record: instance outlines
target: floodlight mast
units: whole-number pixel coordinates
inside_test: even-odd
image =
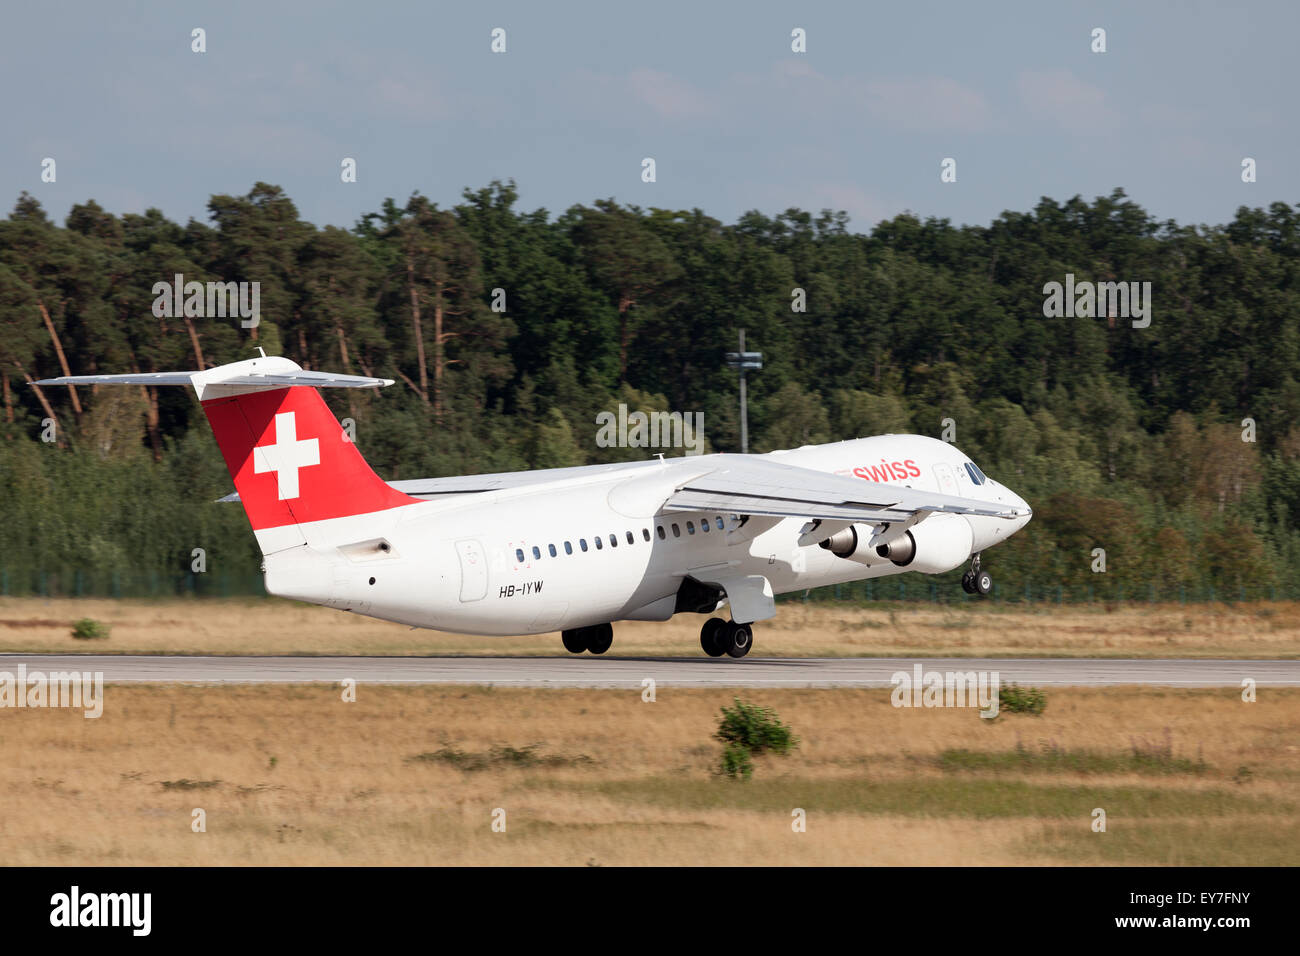
[[[745,352],[745,331],[742,327],[739,331],[739,350],[735,352],[728,352],[725,356],[727,367],[739,371],[740,422],[741,430],[741,452],[748,454],[747,395],[746,374],[748,370],[760,370],[763,366],[761,352]]]

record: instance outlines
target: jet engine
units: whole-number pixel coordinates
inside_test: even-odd
[[[829,551],[837,557],[868,565],[880,563],[876,550],[867,546],[875,530],[869,525],[855,524],[818,543],[820,547]]]
[[[876,553],[898,566],[930,574],[942,573],[959,566],[971,557],[973,545],[973,534],[969,523],[960,515],[939,513],[929,515],[899,537],[876,548]]]
[[[874,548],[868,547],[875,530],[871,526],[856,524],[821,542],[820,546],[838,557],[869,566],[883,558],[898,566],[930,574],[940,573],[953,569],[969,559],[973,548],[973,534],[969,523],[961,515],[937,513],[928,516],[901,535]]]

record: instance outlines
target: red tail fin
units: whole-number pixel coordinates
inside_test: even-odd
[[[391,488],[372,471],[314,387],[292,386],[204,400],[202,404],[254,531],[374,512],[419,501]]]

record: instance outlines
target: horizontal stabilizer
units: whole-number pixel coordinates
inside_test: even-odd
[[[201,399],[253,390],[299,386],[322,388],[374,388],[392,385],[394,380],[373,377],[304,370],[285,357],[265,357],[233,363],[201,371],[186,371],[69,376],[40,380],[37,385],[155,385],[193,386]]]
[[[256,385],[358,388],[385,387],[394,384],[394,380],[370,377],[311,371],[301,371],[291,374],[249,374],[209,380],[208,384],[258,386]]]
[[[184,386],[192,384],[192,376],[199,373],[190,371],[139,373],[96,375],[70,376],[39,380],[34,384],[43,385],[84,385],[117,384],[167,385]]]

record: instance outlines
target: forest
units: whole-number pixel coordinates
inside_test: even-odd
[[[977,227],[903,214],[859,234],[842,211],[747,213],[728,225],[699,210],[647,209],[603,199],[556,213],[520,210],[515,183],[495,181],[443,209],[417,192],[365,216],[350,229],[309,224],[279,187],[259,182],[245,195],[212,195],[206,222],[173,223],[158,210],[114,216],[92,200],[73,207],[61,226],[26,192],[0,226],[0,594],[258,593],[260,558],[240,506],[214,502],[233,488],[192,391],[178,388],[79,388],[32,384],[55,375],[197,369],[255,356],[258,346],[309,368],[395,378],[389,389],[326,395],[339,418],[352,418],[359,449],[385,480],[538,468],[645,458],[656,450],[598,443],[597,415],[627,409],[702,414],[707,452],[740,450],[737,374],[724,364],[741,328],[765,367],[748,375],[750,450],[758,452],[895,431],[946,437],[1034,505],[1034,522],[985,558],[1004,599],[1016,601],[1269,599],[1300,597],[1300,206],[1240,207],[1230,223],[1210,226],[1158,221],[1119,189],[1096,199],[1048,200]],[[1045,284],[1075,281],[1151,283],[1150,324],[1140,328],[1123,315],[1045,315]],[[155,314],[156,284],[184,281],[260,283],[260,319]],[[877,583],[875,596],[963,599],[953,582],[903,575],[904,585]]]

